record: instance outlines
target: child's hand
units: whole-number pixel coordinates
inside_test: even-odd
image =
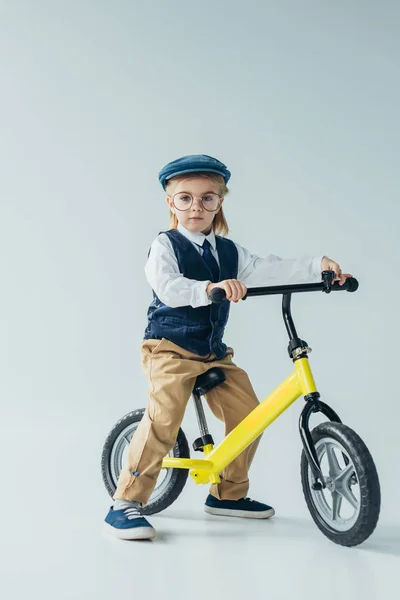
[[[215,283],[210,283],[207,287],[206,291],[208,295],[212,289],[217,287],[225,290],[227,299],[236,303],[247,293],[247,289],[246,285],[235,279],[230,279]]]
[[[343,274],[340,265],[327,257],[323,257],[321,264],[321,272],[327,270],[331,270],[335,272],[336,276],[333,280],[333,284],[335,281],[339,281],[339,285],[343,285],[348,277],[354,277],[350,274]]]

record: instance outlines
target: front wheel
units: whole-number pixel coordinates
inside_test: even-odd
[[[101,462],[102,477],[106,488],[110,496],[114,495],[121,470],[125,463],[130,442],[143,416],[145,409],[139,409],[127,414],[117,422],[108,435],[103,448]],[[146,506],[140,509],[141,514],[150,515],[162,511],[174,502],[180,494],[187,480],[188,474],[188,469],[167,468],[161,470],[152,494]],[[190,458],[189,446],[184,431],[180,429],[174,446],[167,456],[178,458]]]
[[[326,486],[320,490],[314,490],[312,486],[314,479],[304,449],[301,458],[301,476],[303,491],[308,508],[314,521],[321,531],[333,542],[346,546],[355,546],[366,540],[373,532],[378,521],[380,509],[380,486],[375,464],[369,451],[362,439],[349,427],[341,423],[331,422],[323,422],[311,432]]]

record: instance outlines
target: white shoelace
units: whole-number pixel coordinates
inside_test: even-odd
[[[138,509],[133,507],[125,510],[124,509],[124,514],[127,515],[129,521],[136,518],[140,518],[142,516],[138,510]]]

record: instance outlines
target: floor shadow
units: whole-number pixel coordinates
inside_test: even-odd
[[[306,538],[313,541],[322,534],[311,520],[276,515],[269,520],[243,519],[210,515],[201,511],[176,510],[167,511],[154,515],[160,522],[164,521],[175,520],[208,524],[212,522],[219,525],[230,522],[229,530],[219,526],[214,531],[209,528],[195,532],[191,531],[191,535],[200,536],[210,536],[233,537],[240,535],[245,523],[246,529],[246,536],[256,536],[263,535],[267,531],[279,537]],[[400,524],[379,524],[369,539],[354,548],[368,552],[381,553],[400,557]],[[185,531],[180,529],[177,535],[185,535]]]
[[[369,552],[389,554],[395,556],[400,556],[400,524],[385,524],[379,525],[370,537],[364,543],[359,546],[360,549]]]

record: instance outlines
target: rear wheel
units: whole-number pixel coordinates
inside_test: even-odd
[[[137,428],[146,409],[140,409],[129,413],[119,420],[109,433],[103,447],[101,463],[102,475],[105,486],[111,497],[115,492],[119,476],[127,458],[127,452],[131,439]],[[180,494],[186,482],[188,475],[188,469],[162,469],[153,492],[146,506],[140,509],[141,514],[150,515],[162,511],[174,502]],[[186,437],[182,429],[179,430],[176,442],[168,456],[176,458],[190,458],[190,452]]]
[[[301,460],[301,476],[303,491],[307,505],[313,519],[321,531],[334,542],[346,546],[355,546],[366,540],[373,532],[378,521],[380,509],[380,486],[375,464],[369,451],[362,439],[350,428],[342,423],[324,422],[311,431],[326,486],[321,490],[312,489],[313,478],[311,469],[303,449]]]

